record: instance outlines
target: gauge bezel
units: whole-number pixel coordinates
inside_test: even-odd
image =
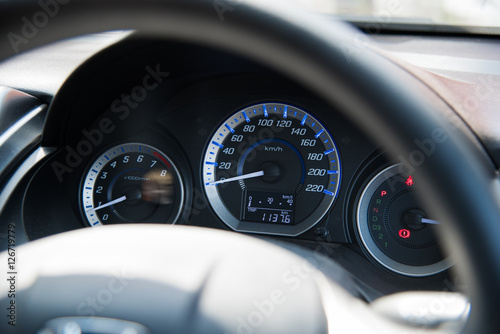
[[[415,277],[424,277],[434,275],[444,271],[451,267],[452,263],[449,256],[440,261],[430,265],[420,266],[414,266],[401,263],[387,256],[374,242],[368,226],[368,209],[372,197],[379,186],[389,178],[398,175],[401,164],[395,164],[385,168],[377,173],[368,183],[364,188],[359,199],[356,211],[356,226],[359,237],[364,247],[369,254],[378,264],[391,271],[401,275]]]
[[[116,151],[123,146],[135,146],[146,147],[151,150],[155,151],[167,160],[173,170],[174,170],[178,177],[180,193],[179,206],[175,215],[170,224],[176,224],[183,213],[186,203],[186,190],[182,174],[170,157],[161,150],[156,147],[146,143],[140,142],[119,142],[121,143],[116,143],[101,151],[96,157],[92,159],[81,179],[79,195],[79,205],[83,219],[87,227],[96,227],[105,225],[97,218],[98,223],[92,224],[85,210],[85,204],[83,200],[86,196],[85,191],[86,193],[85,185],[88,180],[92,169],[96,170],[97,173],[91,172],[99,176],[100,171],[108,164],[104,164],[96,166],[97,161],[114,150]],[[90,196],[90,200],[93,206],[93,186]]]
[[[336,142],[327,127],[313,115],[309,112],[291,103],[276,101],[263,101],[256,103],[250,104],[242,108],[238,108],[224,119],[209,138],[205,147],[203,158],[201,162],[201,181],[209,203],[216,214],[224,223],[234,231],[241,232],[285,236],[297,236],[307,231],[319,223],[327,214],[338,198],[341,187],[341,181],[342,169],[340,153]],[[277,224],[259,223],[255,222],[243,221],[234,216],[226,207],[219,195],[216,187],[207,187],[205,177],[207,170],[205,163],[209,154],[209,146],[213,139],[216,133],[223,129],[227,120],[241,112],[262,105],[281,105],[296,109],[306,114],[314,119],[321,127],[328,136],[332,143],[336,154],[338,172],[336,182],[338,183],[334,197],[325,195],[314,212],[304,220],[294,225]]]

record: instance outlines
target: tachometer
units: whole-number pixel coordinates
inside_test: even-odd
[[[169,157],[154,147],[139,143],[124,143],[111,148],[104,152],[93,162],[86,175],[82,184],[81,201],[83,212],[90,226],[99,226],[103,224],[132,223],[175,223],[181,212],[184,201],[184,192],[182,180],[177,169]]]
[[[222,123],[210,140],[203,161],[203,183],[208,199],[214,210],[224,223],[234,230],[238,231],[284,235],[297,235],[309,229],[321,220],[331,207],[338,194],[341,172],[339,157],[335,143],[328,130],[311,114],[294,106],[280,103],[264,103],[250,106],[232,115]]]

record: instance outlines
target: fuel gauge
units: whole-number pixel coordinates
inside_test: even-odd
[[[450,264],[441,251],[435,228],[440,222],[431,218],[414,193],[414,183],[418,181],[411,175],[399,173],[399,165],[394,165],[379,172],[367,185],[363,191],[357,207],[357,230],[362,243],[370,255],[380,264],[388,269],[400,274],[410,276],[428,276],[442,271],[448,268]]]

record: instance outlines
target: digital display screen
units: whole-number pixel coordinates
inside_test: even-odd
[[[274,192],[251,190],[247,190],[245,194],[243,215],[242,220],[245,221],[282,224],[294,224],[294,213],[295,199],[293,194],[287,194]]]

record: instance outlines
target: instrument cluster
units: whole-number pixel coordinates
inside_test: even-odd
[[[436,277],[434,281],[438,286],[439,276],[451,263],[439,249],[439,238],[435,231],[440,225],[414,195],[413,186],[405,183],[412,175],[403,171],[396,173],[390,167],[398,164],[386,156],[381,148],[334,108],[290,79],[240,58],[200,47],[146,43],[132,56],[107,59],[117,52],[100,55],[84,66],[94,70],[92,79],[81,80],[82,70],[68,79],[60,94],[61,98],[54,100],[52,116],[46,127],[47,146],[59,148],[35,172],[23,196],[23,220],[27,238],[31,240],[74,229],[97,228],[112,224],[176,224],[221,229],[313,247],[323,247],[328,256],[334,256],[330,249],[339,245],[350,254],[336,260],[346,264],[357,263],[355,268],[374,267],[382,283],[393,278]],[[151,88],[151,78],[156,78],[158,84]],[[123,82],[114,80],[120,74]]]
[[[186,224],[186,214],[192,210],[187,201],[193,191],[185,186],[191,176],[200,183],[201,195],[207,207],[225,227],[238,232],[298,237],[320,226],[329,231],[334,207],[342,208],[344,203],[338,201],[342,184],[350,181],[343,178],[342,152],[338,147],[339,138],[336,129],[329,128],[314,110],[288,103],[269,100],[243,106],[235,111],[227,110],[223,119],[219,119],[216,127],[209,131],[199,157],[200,169],[192,173],[177,166],[186,166],[185,158],[161,142],[141,141],[115,143],[95,155],[81,177],[79,206],[85,225],[91,227],[112,224],[141,223]],[[450,267],[450,261],[441,253],[435,228],[440,223],[430,217],[413,192],[415,180],[397,164],[384,167],[366,164],[365,168],[372,168],[375,172],[344,193],[349,197],[355,197],[353,222],[340,221],[346,231],[350,230],[368,257],[384,268],[400,275],[416,277],[434,275]]]

